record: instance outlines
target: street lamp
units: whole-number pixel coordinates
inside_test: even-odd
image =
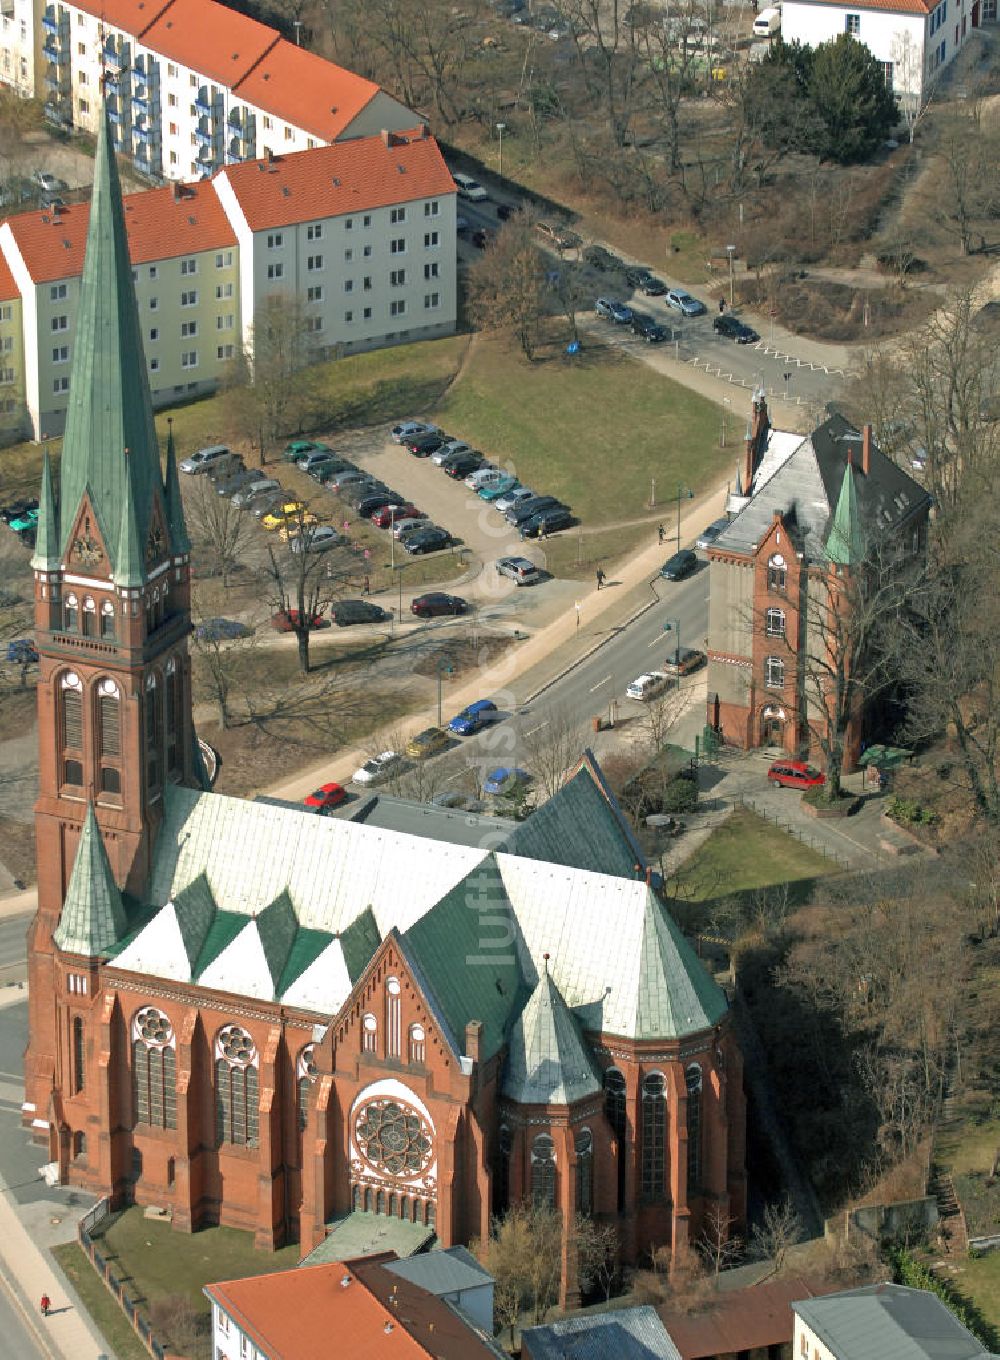
[[[668,633],[674,631],[676,635],[675,661],[677,669],[676,676],[676,682],[677,688],[680,688],[681,682],[681,627],[679,619],[668,619],[663,626],[663,632]]]
[[[729,268],[729,302],[731,308],[734,304],[734,258],[737,248],[735,244],[731,244],[726,246]]]
[[[440,728],[443,724],[442,690],[443,674],[452,674],[453,668],[451,664],[443,660],[439,660],[437,671],[437,724]]]
[[[503,175],[502,158],[502,142],[503,134],[507,125],[503,122],[499,122],[495,125],[498,133],[499,141],[499,176],[502,180]]]
[[[722,408],[720,446],[723,450],[726,446],[727,420],[727,409],[730,404],[730,399],[725,397],[722,400]]]
[[[298,20],[293,20],[293,25],[295,29],[296,43],[297,47],[301,45],[301,33],[302,21]]]
[[[679,483],[677,490],[677,530],[676,537],[678,551],[681,546],[681,503],[684,498],[693,498],[693,492]]]

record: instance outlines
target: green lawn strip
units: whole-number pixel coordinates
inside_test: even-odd
[[[149,1353],[139,1340],[118,1303],[111,1294],[80,1245],[74,1242],[52,1248],[52,1253],[94,1324],[118,1360],[149,1360]]]
[[[995,1251],[961,1261],[954,1281],[961,1294],[974,1305],[985,1320],[995,1329],[1000,1329],[1000,1252]]]
[[[626,528],[601,530],[597,532],[579,534],[574,530],[568,530],[543,542],[545,568],[556,577],[582,580],[593,579],[597,567],[601,566],[609,575],[609,583],[613,582],[613,570],[609,570],[610,564],[655,541],[655,525],[639,525]]]
[[[793,900],[800,901],[807,897],[816,878],[829,874],[836,868],[833,862],[747,809],[735,811],[714,831],[683,867],[680,893],[685,900],[701,902],[748,893],[787,882],[791,885]]]
[[[512,464],[517,477],[538,492],[564,499],[586,526],[619,522],[647,514],[653,478],[658,502],[667,504],[680,484],[696,492],[714,483],[732,463],[733,450],[719,450],[719,407],[639,362],[587,339],[580,360],[553,358],[529,365],[514,348],[490,338],[480,338],[461,377],[435,412],[435,418],[450,431],[499,461]]]

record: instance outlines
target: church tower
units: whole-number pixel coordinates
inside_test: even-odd
[[[44,459],[33,570],[36,644],[40,659],[38,694],[40,786],[36,810],[38,905],[29,943],[31,1034],[26,1059],[26,1115],[37,1129],[50,1124],[53,1088],[72,1089],[83,1073],[67,1078],[62,1050],[71,1047],[75,1021],[60,1006],[69,965],[77,969],[72,990],[81,1004],[94,990],[85,977],[124,929],[128,899],[143,898],[167,782],[196,783],[190,688],[190,545],[184,522],[172,434],[162,470],[144,356],[113,143],[105,113],[100,127],[57,495],[49,456]]]

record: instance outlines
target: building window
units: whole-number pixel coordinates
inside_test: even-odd
[[[277,232],[275,233],[269,233],[267,237],[267,248],[272,249],[283,248],[283,233]]]
[[[157,679],[152,673],[147,676],[145,698],[145,715],[147,786],[150,791],[158,789],[160,781],[160,762],[161,720]]]
[[[197,321],[189,321],[187,322],[182,322],[181,329],[181,338],[187,338],[196,336],[198,332],[198,325]]]
[[[76,631],[78,627],[79,609],[78,597],[74,593],[70,593],[65,596],[63,610],[63,627],[65,631]],[[77,677],[73,675],[73,680],[78,682],[75,688],[79,685]]]
[[[363,1016],[362,1029],[362,1051],[374,1054],[377,1050],[377,1020],[374,1014],[368,1013]]]
[[[345,219],[344,224],[345,230],[349,231],[352,230],[354,225],[353,218],[349,217]]]
[[[151,372],[158,372],[160,364],[159,358],[154,357],[149,360],[149,367]]]
[[[693,1190],[700,1186],[701,1178],[701,1125],[702,1071],[698,1064],[690,1064],[685,1073],[687,1096],[687,1180],[689,1197]]]
[[[221,300],[233,297],[233,284],[231,283],[217,285],[215,292],[216,299]]]
[[[767,636],[785,638],[785,612],[779,608],[767,608],[765,616],[765,631]]]
[[[116,639],[116,624],[114,603],[110,601],[104,601],[101,608],[101,624],[100,631],[102,639]]]
[[[435,200],[424,202],[424,213],[425,217],[434,217],[439,215],[439,202]]]
[[[322,317],[318,316],[305,317],[305,328],[307,333],[312,334],[318,334],[322,332],[324,325]]]
[[[406,207],[395,207],[390,210],[390,224],[400,224],[406,221]]]
[[[372,216],[369,214],[364,214],[362,221],[363,228],[370,229],[372,225]]]
[[[439,231],[431,231],[424,234],[424,248],[437,248],[440,244]]]
[[[401,1056],[401,986],[398,978],[390,977],[386,983],[386,1057],[397,1059]]]
[[[784,688],[785,680],[785,663],[781,658],[774,656],[767,656],[764,663],[764,682],[766,688],[779,690]]]
[[[666,1181],[666,1079],[660,1074],[650,1074],[643,1081],[642,1092],[641,1194],[648,1197],[659,1197],[665,1193]]]
[[[365,307],[363,310],[363,320],[367,321],[372,319],[372,307]]]
[[[390,317],[396,317],[405,314],[406,310],[406,304],[405,300],[395,300],[390,303]]]
[[[216,1101],[216,1131],[218,1143],[229,1143],[241,1146],[256,1147],[258,1142],[258,1095],[257,1052],[251,1036],[238,1025],[227,1025],[219,1033],[215,1041]]]
[[[83,683],[75,672],[67,672],[61,677],[62,719],[62,745],[75,752],[83,751]],[[81,780],[67,781],[77,783],[83,782]]]
[[[575,1197],[576,1212],[589,1217],[593,1211],[593,1138],[590,1130],[584,1129],[576,1133],[575,1150],[577,1159]]]
[[[782,592],[786,591],[787,575],[787,568],[785,560],[781,554],[774,554],[769,558],[767,566],[767,581],[768,589]]]
[[[373,248],[371,244],[365,244],[363,247],[363,258],[371,258],[373,253]]]
[[[133,1081],[135,1117],[137,1123],[165,1129],[176,1129],[176,1059],[174,1035],[169,1018],[154,1007],[147,1007],[137,1012],[132,1023]]]
[[[554,1142],[548,1134],[538,1134],[533,1141],[531,1148],[531,1195],[534,1205],[555,1208],[555,1171]]]
[[[72,1023],[72,1088],[74,1093],[79,1093],[83,1091],[85,1086],[85,1050],[84,1023],[82,1017],[74,1017]]]
[[[424,280],[428,281],[439,277],[439,266],[438,262],[432,262],[424,265]]]
[[[297,1060],[298,1108],[298,1119],[300,1132],[307,1127],[310,1093],[318,1075],[318,1069],[315,1059],[315,1044],[309,1044],[302,1049]]]
[[[409,1063],[415,1065],[424,1065],[426,1052],[426,1036],[424,1027],[418,1023],[413,1023],[409,1029]]]
[[[69,376],[62,376],[54,380],[53,385],[53,392],[56,394],[62,394],[68,392],[69,388]]]
[[[149,341],[154,342],[158,341],[158,327],[151,327],[149,330]]]
[[[63,346],[55,347],[52,352],[52,362],[56,364],[68,362],[69,356],[69,351],[68,346],[64,345]]]
[[[353,311],[346,311],[344,314],[344,320],[347,325],[353,323]]]
[[[267,265],[267,278],[270,280],[278,280],[283,278],[283,263],[276,263]]]
[[[344,290],[345,294],[349,294],[353,292],[353,279],[344,279]]]
[[[100,753],[102,758],[107,757],[118,760],[121,754],[120,709],[120,693],[117,685],[113,680],[106,678],[100,681],[98,687],[98,702],[100,733]]]
[[[372,291],[372,276],[363,276],[363,291]]]
[[[219,269],[232,266],[233,260],[233,252],[231,250],[223,252],[217,253],[215,257],[215,267]]]
[[[180,271],[182,277],[191,276],[197,273],[197,259],[193,257],[182,260]]]
[[[618,1207],[620,1212],[624,1208],[626,1128],[627,1121],[626,1106],[626,1085],[624,1076],[618,1069],[610,1068],[604,1074],[605,1114],[616,1140],[618,1177]]]
[[[67,296],[67,286],[64,282],[50,287],[50,301],[64,300]]]
[[[307,226],[307,240],[311,242],[322,239],[323,235],[323,223],[315,223]]]
[[[437,309],[440,304],[440,296],[438,292],[433,292],[424,296],[424,305],[425,309]]]
[[[187,307],[196,306],[198,301],[198,292],[195,290],[181,292],[181,307]]]
[[[860,14],[849,14],[845,15],[845,31],[848,35],[855,36],[859,35],[860,29]]]
[[[314,285],[307,288],[307,301],[310,303],[319,303],[323,301],[323,285]]]
[[[158,298],[154,296],[149,298],[148,302],[149,308],[152,312],[158,309]]]
[[[190,369],[198,366],[198,355],[197,351],[189,351],[187,352],[182,352],[181,359],[181,363],[182,369]]]
[[[404,286],[406,281],[406,273],[405,269],[390,270],[390,286],[395,287]]]
[[[54,333],[68,330],[68,317],[64,314],[51,318],[51,329]]]
[[[406,249],[406,242],[405,238],[393,238],[390,243],[390,253],[394,255],[405,253]]]
[[[221,361],[231,360],[234,356],[235,348],[232,344],[217,346],[217,359]]]

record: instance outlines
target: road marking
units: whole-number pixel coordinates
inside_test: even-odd
[[[657,647],[663,645],[663,639],[661,636],[657,636],[648,644],[648,648]]]
[[[594,692],[612,679],[612,675],[610,673],[594,686],[590,688],[590,693]]]
[[[523,736],[527,738],[532,736],[548,725],[549,720],[546,720],[531,730],[524,733]]]

